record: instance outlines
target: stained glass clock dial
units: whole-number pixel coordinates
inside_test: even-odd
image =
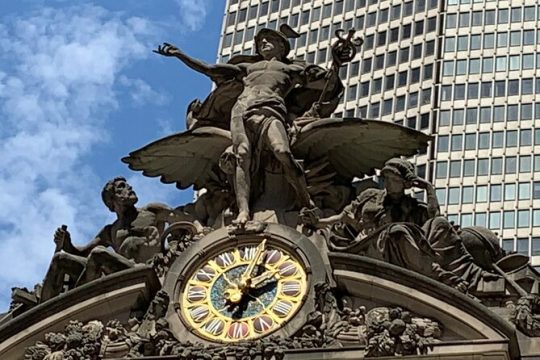
[[[190,326],[195,334],[211,341],[233,342],[258,338],[270,334],[284,325],[299,309],[302,305],[308,289],[308,278],[301,261],[288,251],[275,245],[267,245],[264,240],[258,244],[250,244],[224,250],[200,263],[188,277],[180,294],[182,306],[181,315]]]

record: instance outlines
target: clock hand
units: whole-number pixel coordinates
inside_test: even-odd
[[[242,275],[241,274],[240,284],[239,284],[242,289],[249,287],[249,284],[251,280],[251,273],[252,275],[254,269],[258,262],[260,257],[264,252],[265,249],[266,239],[265,239],[257,246],[255,254],[252,260],[248,265],[246,269]]]
[[[232,282],[227,276],[226,273],[223,273],[222,275],[224,280],[228,283],[229,286],[234,287],[238,287],[238,285],[237,284]]]
[[[253,288],[267,280],[270,279],[279,272],[279,268],[274,270],[270,270],[252,279],[251,280],[250,287]]]
[[[248,296],[249,297],[255,300],[264,308],[266,308],[266,305],[258,298],[249,294],[247,294]]]

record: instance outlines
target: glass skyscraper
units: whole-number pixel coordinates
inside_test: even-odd
[[[302,35],[291,42],[292,50],[290,56],[325,66],[330,63],[329,45],[333,39],[335,30],[355,28],[365,41],[356,59],[340,71],[346,88],[342,101],[335,116],[354,116],[395,122],[434,135],[434,140],[427,152],[415,157],[418,173],[434,183],[444,214],[463,227],[474,225],[486,226],[499,234],[504,248],[533,256],[533,265],[540,265],[540,10],[537,0],[504,1],[474,0],[415,0],[409,1],[337,0],[227,0],[218,61],[226,62],[232,55],[254,52],[253,36],[262,27],[276,28],[282,23],[287,23]]]

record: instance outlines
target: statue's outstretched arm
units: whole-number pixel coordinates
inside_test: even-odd
[[[192,69],[209,77],[213,80],[216,78],[230,77],[231,78],[242,74],[242,70],[239,66],[230,64],[208,64],[202,61],[189,56],[173,45],[166,43],[162,45],[158,46],[157,50],[153,50],[154,52],[164,56],[175,57]]]
[[[70,234],[67,230],[67,228],[58,228],[55,233],[54,238],[55,243],[57,244],[57,248],[71,254],[84,257],[87,257],[94,248],[100,245],[107,246],[110,244],[110,225],[107,225],[100,231],[96,237],[87,244],[83,246],[76,246],[72,244]]]
[[[308,209],[302,209],[300,216],[303,223],[308,224],[316,228],[321,229],[332,225],[340,222],[349,225],[356,227],[358,222],[354,218],[353,209],[351,205],[347,205],[341,213],[324,218],[319,218],[316,212],[311,211]]]

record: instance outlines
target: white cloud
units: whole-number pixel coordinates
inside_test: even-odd
[[[210,0],[175,0],[179,7],[179,14],[182,25],[186,27],[191,31],[195,31],[199,30],[203,27],[208,11],[210,4]]]
[[[125,86],[128,87],[128,91],[133,102],[134,106],[141,106],[147,104],[160,105],[164,105],[170,101],[170,97],[165,94],[155,91],[148,83],[141,79],[133,79],[122,75],[119,79],[120,83]]]
[[[93,148],[109,136],[105,128],[109,113],[118,107],[116,89],[123,70],[131,63],[148,56],[151,45],[146,42],[153,34],[152,25],[142,18],[126,18],[98,7],[87,6],[59,9],[45,9],[27,18],[14,19],[0,26],[0,262],[0,306],[4,308],[10,286],[30,286],[42,280],[54,248],[52,236],[56,227],[62,224],[68,224],[75,242],[85,243],[111,216],[101,202],[99,192],[101,185],[97,177],[84,160]],[[135,95],[146,102],[157,95],[146,83],[131,78],[125,86],[133,86]]]

